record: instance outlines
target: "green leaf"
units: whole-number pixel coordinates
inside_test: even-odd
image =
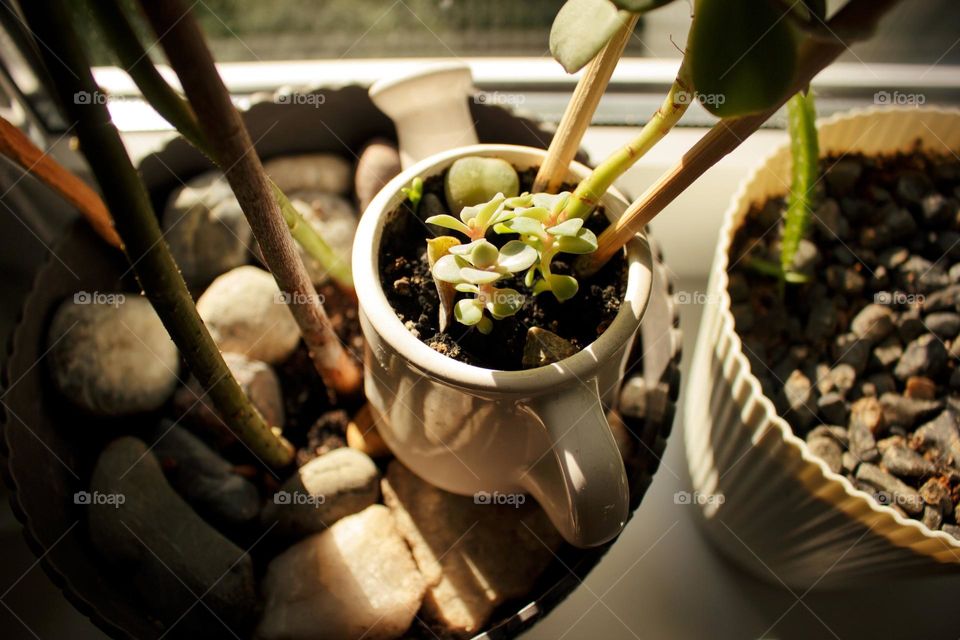
[[[612,0],[610,1],[620,9],[636,13],[644,13],[668,4],[674,0]]]
[[[491,319],[485,316],[476,324],[477,328],[482,334],[487,335],[491,333],[493,329],[493,323]]]
[[[484,306],[480,301],[474,298],[459,300],[455,306],[454,313],[456,318],[460,323],[470,326],[475,325],[480,322],[483,317]]]
[[[497,262],[498,266],[505,269],[511,273],[515,273],[527,269],[536,262],[538,258],[538,254],[536,250],[520,241],[513,240],[506,243],[500,250]]]
[[[418,212],[419,206],[423,193],[423,180],[418,176],[413,179],[410,187],[401,188],[401,192],[406,196],[411,208],[415,214]]]
[[[470,229],[464,223],[450,215],[446,214],[441,214],[439,215],[431,216],[426,219],[427,223],[457,231],[464,234],[469,234]]]
[[[579,218],[572,218],[552,227],[548,228],[547,232],[555,236],[577,236],[578,233],[583,225],[583,219]]]
[[[551,28],[549,41],[551,54],[564,68],[569,74],[579,70],[592,60],[618,30],[630,20],[630,12],[619,10],[608,0],[567,0],[558,12]]]
[[[555,213],[560,210],[565,206],[567,200],[570,196],[570,192],[561,192],[556,194],[542,193],[537,193],[533,195],[532,200],[534,206],[543,208],[547,210],[551,213]]]
[[[502,319],[506,317],[514,315],[523,307],[524,297],[521,293],[514,289],[510,288],[505,288],[501,289],[494,289],[486,304],[486,309],[492,314],[495,319]]]
[[[478,284],[488,284],[494,282],[500,278],[501,274],[495,271],[488,271],[471,267],[464,267],[460,269],[460,275],[462,279],[469,283]]]
[[[485,230],[506,199],[502,193],[498,193],[494,198],[484,204],[480,205],[474,223],[477,228]]]
[[[595,234],[591,231],[587,229],[581,229],[575,237],[560,237],[557,243],[558,251],[574,254],[583,254],[590,253],[597,250],[598,246],[598,242]]]
[[[533,287],[535,277],[537,269],[537,265],[535,265],[530,267],[527,271],[524,276],[524,285],[529,288]]]
[[[467,283],[460,283],[455,286],[456,290],[463,293],[479,293],[480,289],[478,285]]]
[[[494,226],[494,230],[498,233],[518,233],[524,235],[532,235],[542,239],[546,237],[542,223],[534,219],[520,216]]]
[[[549,276],[550,291],[554,294],[558,301],[563,302],[575,296],[578,290],[579,286],[575,278],[570,276],[553,274]]]
[[[432,269],[433,277],[441,281],[455,284],[464,282],[464,278],[461,274],[461,268],[457,262],[456,256],[447,254],[436,261]]]
[[[693,83],[704,107],[718,117],[734,117],[763,111],[777,104],[785,98],[795,75],[799,35],[791,20],[784,18],[790,10],[790,5],[756,0],[698,0],[687,46]]]
[[[524,208],[519,208],[514,211],[514,217],[524,217],[533,219],[542,222],[549,218],[550,212],[546,207],[526,207]]]
[[[791,182],[781,244],[780,264],[783,274],[791,272],[795,255],[801,241],[805,236],[813,214],[813,193],[819,174],[819,145],[815,121],[816,115],[813,95],[811,91],[805,95],[801,92],[793,96],[788,102],[788,125],[792,163],[791,174]]]
[[[474,246],[469,255],[464,257],[476,267],[482,269],[489,267],[497,263],[499,255],[497,247],[485,240],[481,240],[473,244]]]

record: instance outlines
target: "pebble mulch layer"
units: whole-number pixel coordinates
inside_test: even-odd
[[[913,153],[887,157],[848,156],[822,159],[818,205],[807,238],[802,242],[794,263],[795,270],[810,276],[807,283],[787,286],[782,295],[777,281],[750,266],[755,258],[778,262],[784,198],[755,205],[736,234],[731,251],[729,292],[736,325],[754,374],[794,431],[835,472],[895,510],[960,539],[960,253],[960,162],[954,157],[933,157],[918,149]]]

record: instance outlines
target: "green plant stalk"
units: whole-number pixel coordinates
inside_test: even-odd
[[[800,243],[805,236],[811,220],[815,186],[818,178],[819,146],[815,120],[816,116],[813,93],[808,90],[804,92],[798,92],[787,102],[790,149],[792,161],[791,182],[781,244],[780,265],[783,276],[791,272],[794,259]]]
[[[581,181],[567,203],[561,219],[585,218],[590,214],[613,183],[664,137],[678,122],[694,97],[686,55],[682,62],[677,76],[661,106],[633,140],[616,151],[593,170],[591,174]]]
[[[144,49],[122,8],[117,0],[92,0],[87,3],[100,27],[101,32],[125,69],[150,105],[194,146],[213,161],[214,155],[200,128],[195,114],[189,104],[163,78]],[[324,268],[341,289],[355,296],[354,285],[350,265],[339,258],[310,224],[305,221],[299,212],[276,184],[270,179],[270,184],[291,234],[301,247]]]
[[[101,188],[127,255],[139,282],[196,378],[208,393],[224,421],[253,453],[271,467],[281,468],[292,462],[293,448],[270,428],[246,396],[231,373],[199,315],[184,281],[165,243],[146,190],[133,166],[105,105],[96,100],[80,105],[72,97],[78,93],[98,94],[99,88],[93,78],[86,57],[62,0],[33,0],[22,5],[23,12],[32,31],[46,45],[38,48],[59,94],[66,115],[77,124],[75,129],[80,145]]]

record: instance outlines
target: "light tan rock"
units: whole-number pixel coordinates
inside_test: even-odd
[[[377,430],[376,421],[369,403],[364,405],[350,421],[347,426],[346,433],[346,438],[348,446],[375,458],[387,456],[391,453]]]
[[[400,531],[410,546],[421,572],[429,583],[422,612],[426,622],[439,624],[452,633],[463,634],[475,632],[483,626],[496,606],[509,599],[526,595],[537,578],[551,561],[562,540],[538,505],[528,496],[519,507],[508,504],[477,504],[473,498],[453,495],[427,484],[395,460],[389,466],[382,488],[385,503],[392,509]]]
[[[388,509],[382,505],[373,505],[359,513],[342,519],[327,530],[304,539],[272,560],[262,584],[266,605],[255,636],[262,640],[341,640],[361,638],[365,640],[389,640],[401,637],[409,627],[422,601],[425,583]]]
[[[52,378],[58,389],[74,403],[95,414],[102,415],[125,415],[157,409],[171,396],[178,382],[179,355],[162,322],[147,299],[136,294],[122,293],[78,292],[73,299],[64,301],[57,310],[51,322],[47,341],[49,346],[47,357]]]
[[[216,278],[198,300],[197,309],[210,331],[211,335],[222,351],[240,353],[251,359],[276,364],[283,361],[293,353],[300,339],[299,328],[285,302],[286,294],[281,293],[272,275],[266,271],[253,266],[243,266],[234,269]]]
[[[278,157],[264,162],[264,169],[282,191],[288,193],[301,190],[314,190],[340,194],[347,193],[352,183],[351,165],[340,156],[327,153],[312,153]]]

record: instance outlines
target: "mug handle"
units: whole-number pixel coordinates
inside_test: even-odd
[[[625,525],[629,507],[629,492],[624,464],[608,423],[599,397],[597,380],[593,379],[587,383],[570,385],[561,390],[538,396],[523,403],[523,407],[541,427],[550,447],[544,455],[523,473],[519,481],[521,486],[536,499],[565,540],[575,546],[583,548],[601,545],[619,535]]]

